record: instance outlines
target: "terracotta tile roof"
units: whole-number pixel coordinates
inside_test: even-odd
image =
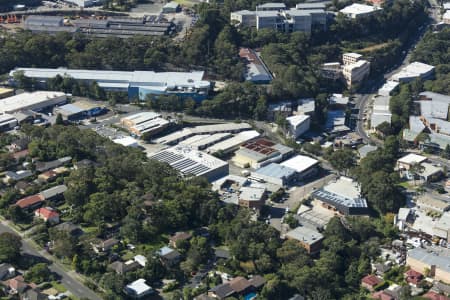
[[[191,238],[193,236],[190,233],[186,232],[177,232],[168,239],[174,243],[175,243],[180,240],[186,240]]]
[[[23,291],[28,285],[25,281],[23,277],[23,276],[20,275],[8,280],[8,286],[12,289],[18,291]]]
[[[428,292],[421,297],[426,298],[432,300],[450,300],[450,298],[444,295],[439,294],[433,291],[430,291]]]
[[[407,282],[416,284],[420,282],[422,280],[423,276],[421,273],[416,271],[412,269],[411,269],[406,272],[405,273]]]
[[[362,283],[364,283],[372,287],[382,282],[382,280],[376,276],[372,274],[373,275],[369,275],[365,276],[362,280]]]
[[[382,300],[394,300],[394,297],[393,297],[389,294],[384,291],[380,291],[378,292],[377,292],[373,294],[372,293],[372,298]]]
[[[21,199],[16,202],[16,205],[23,209],[38,203],[41,202],[45,201],[44,200],[42,196],[38,194],[30,196]]]
[[[17,160],[21,158],[26,157],[29,155],[29,151],[30,150],[26,149],[24,150],[23,150],[16,152],[12,154],[12,157]]]
[[[46,219],[50,219],[55,217],[59,217],[59,213],[49,208],[45,207],[46,208],[40,208],[35,211],[35,214],[39,215],[39,216],[44,218]]]

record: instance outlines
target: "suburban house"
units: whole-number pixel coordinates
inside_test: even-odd
[[[6,263],[2,263],[1,265],[0,263],[0,280],[3,280],[8,279],[14,276],[15,274],[15,268],[10,264]]]
[[[169,238],[169,245],[174,248],[176,249],[177,247],[177,245],[176,245],[178,241],[187,241],[191,239],[192,237],[192,235],[190,233],[186,232],[176,232],[174,235]]]
[[[218,285],[212,288],[208,292],[207,296],[217,299],[224,299],[231,296],[235,295],[239,295],[243,296],[256,291],[260,289],[264,285],[266,281],[263,277],[257,275],[248,280],[243,277],[239,276],[234,278],[228,282]]]
[[[52,161],[45,162],[41,162],[39,161],[35,163],[36,171],[40,173],[65,165],[71,162],[72,158],[73,157],[68,156],[67,157],[63,157]]]
[[[416,286],[424,277],[422,274],[412,269],[409,269],[408,271],[404,273],[405,279],[407,282]]]
[[[147,262],[147,258],[145,256],[141,255],[137,255],[134,257],[134,261],[138,263],[140,266],[145,267]]]
[[[181,256],[179,252],[178,251],[166,246],[165,246],[158,250],[158,254],[162,263],[167,266],[172,266],[176,264],[180,261]]]
[[[55,224],[59,223],[60,219],[60,217],[59,213],[54,210],[53,208],[49,207],[45,207],[43,208],[39,208],[36,210],[35,211],[35,215],[36,217],[41,219],[48,223]]]
[[[384,281],[377,276],[372,274],[371,274],[362,278],[361,282],[361,286],[369,290],[370,291],[374,291],[374,288],[378,285]]]
[[[108,266],[108,269],[115,271],[117,274],[122,275],[126,274],[128,272],[137,270],[140,266],[140,264],[132,260],[131,260],[124,262],[120,261],[116,261],[112,263]]]
[[[44,199],[40,194],[36,194],[36,195],[29,196],[21,199],[17,201],[15,205],[16,205],[22,209],[25,210],[36,208],[40,206],[44,201]]]
[[[71,222],[65,222],[55,226],[54,228],[60,231],[63,231],[68,233],[69,235],[74,236],[79,236],[83,234],[83,230],[78,226],[74,224]]]
[[[115,245],[119,244],[119,241],[113,238],[112,238],[104,241],[102,241],[96,244],[92,244],[92,245],[94,252],[99,253],[107,252],[111,250]]]
[[[46,190],[42,191],[39,193],[45,201],[53,201],[55,202],[63,198],[63,195],[66,190],[67,190],[67,186],[63,185],[60,185],[53,187]]]
[[[15,294],[22,293],[29,287],[28,283],[26,283],[23,277],[24,276],[19,275],[7,281],[7,285],[10,294]]]
[[[132,298],[137,299],[139,299],[154,293],[154,291],[151,287],[146,284],[146,280],[141,278],[129,284],[124,288],[124,292]]]

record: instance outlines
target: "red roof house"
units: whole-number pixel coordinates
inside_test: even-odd
[[[395,300],[395,298],[391,295],[388,293],[384,291],[379,291],[371,295],[373,299],[384,300]]]
[[[35,216],[42,219],[46,222],[52,223],[55,224],[59,223],[59,213],[58,213],[53,209],[49,207],[44,207],[46,208],[40,208],[35,211]]]
[[[450,300],[450,298],[444,295],[439,294],[433,291],[430,291],[428,292],[421,297],[432,300]]]
[[[19,159],[27,157],[29,155],[29,151],[30,150],[26,149],[24,150],[23,150],[13,153],[12,156],[15,160],[19,160]]]
[[[32,207],[37,206],[43,202],[44,200],[44,199],[40,194],[36,194],[36,195],[29,196],[21,199],[16,202],[16,205],[23,209],[29,208]]]
[[[369,291],[373,291],[375,286],[381,283],[382,281],[382,279],[381,279],[375,275],[371,274],[364,277],[361,281],[361,286],[369,290]]]
[[[405,273],[405,280],[409,283],[416,285],[423,279],[423,275],[420,273],[412,269],[411,269],[406,272]]]
[[[22,293],[28,286],[24,279],[21,275],[19,275],[7,281],[8,285],[11,294]]]

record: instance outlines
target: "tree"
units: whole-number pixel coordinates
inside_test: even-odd
[[[447,144],[444,150],[441,155],[442,157],[443,158],[449,160],[450,160],[450,145],[448,144]]]
[[[29,282],[33,282],[37,284],[39,284],[43,282],[49,281],[51,276],[51,273],[46,263],[38,263],[30,268],[25,274],[25,280]]]
[[[393,132],[390,123],[386,122],[384,122],[380,124],[376,127],[376,129],[379,133],[380,132],[383,138],[388,136],[389,135],[393,134]]]
[[[58,125],[63,125],[64,123],[62,116],[60,113],[58,113],[56,119],[55,124]]]
[[[8,262],[8,263],[16,261],[19,258],[22,245],[21,238],[18,236],[12,233],[6,232],[4,232],[0,234],[0,262]]]
[[[356,162],[355,155],[352,150],[346,149],[340,149],[336,151],[335,151],[330,155],[329,160],[332,166],[340,173],[344,171],[344,174],[347,175],[348,171],[352,168],[356,166]]]

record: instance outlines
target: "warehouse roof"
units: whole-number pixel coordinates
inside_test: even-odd
[[[324,236],[316,230],[312,229],[308,227],[302,226],[303,227],[298,227],[286,233],[286,237],[302,242],[306,244],[312,244],[321,240],[325,237]]]
[[[186,87],[191,87],[200,88],[209,87],[210,83],[207,81],[203,81],[204,71],[180,72],[165,72],[143,71],[117,71],[95,70],[68,69],[64,68],[49,69],[48,68],[16,68],[10,72],[10,76],[13,76],[16,71],[23,71],[25,76],[33,78],[53,78],[58,75],[63,76],[69,76],[78,80],[90,80],[97,81],[99,85],[120,84],[124,84],[126,83],[132,85],[146,84],[155,88],[160,87],[161,90],[165,90],[169,88],[173,88],[177,86]]]
[[[58,113],[60,113],[63,115],[67,115],[65,116],[77,114],[83,112],[84,110],[73,104],[67,104],[57,108]]]
[[[39,104],[52,99],[65,96],[65,93],[61,92],[47,91],[37,91],[31,93],[27,92],[10,97],[5,98],[0,101],[0,112],[11,112],[18,111],[22,109],[26,109],[31,106]]]
[[[409,250],[407,254],[409,258],[410,257],[422,262],[423,263],[430,266],[435,265],[436,267],[437,268],[445,270],[446,272],[450,272],[450,257],[446,256],[443,255],[438,252],[428,252],[428,250],[419,247]]]
[[[250,187],[241,187],[239,190],[240,193],[238,198],[246,201],[259,201],[263,198],[266,191],[266,189],[264,188]]]
[[[399,83],[395,81],[388,80],[378,91],[378,94],[387,95],[397,88],[399,85]]]
[[[302,3],[296,4],[296,9],[308,10],[317,9],[325,9],[326,7],[326,3],[324,2],[320,2],[316,3]]]
[[[171,1],[164,5],[164,8],[169,8],[178,9],[179,5],[180,6],[177,2],[173,1]]]
[[[320,162],[319,161],[310,157],[303,155],[298,155],[281,163],[281,165],[295,170],[296,172],[301,173],[318,164]]]
[[[347,105],[349,102],[349,97],[346,97],[341,94],[334,93],[329,99],[330,104],[339,105]],[[357,53],[352,53],[355,54]]]
[[[412,153],[409,154],[399,159],[398,160],[399,163],[407,164],[409,165],[421,163],[427,160],[427,157],[419,155]]]
[[[429,73],[433,71],[435,67],[431,65],[426,64],[419,62],[414,62],[410,64],[401,69],[400,73],[395,74],[392,76],[392,80],[397,81],[398,81],[403,78],[408,78],[419,77]]]
[[[275,163],[271,163],[267,165],[261,168],[260,168],[253,172],[256,176],[259,174],[261,175],[268,176],[276,178],[288,178],[296,173],[296,170],[286,166]]]
[[[145,112],[141,112],[130,115],[122,118],[121,121],[122,122],[126,121],[134,123],[136,125],[156,118],[161,117],[161,114],[159,113],[148,111],[143,111]]]
[[[312,113],[315,111],[315,100],[311,98],[307,99],[301,99],[298,104],[297,109],[297,113],[301,114],[305,114]]]
[[[136,139],[130,136],[124,136],[126,137],[117,138],[113,140],[114,143],[119,144],[126,147],[137,147],[138,145],[138,143]]]
[[[427,118],[431,117],[443,119],[447,120],[448,111],[450,103],[450,96],[445,95],[431,92],[422,92],[419,97],[421,101],[417,101],[420,105],[421,111],[421,115],[427,117]]]
[[[444,211],[450,208],[450,203],[446,201],[424,194],[425,195],[421,195],[416,201],[416,203],[420,205],[420,204],[432,207],[440,210],[444,210]]]
[[[310,119],[310,116],[308,115],[294,115],[296,116],[291,116],[286,118],[286,119],[292,126],[296,127],[298,126],[309,119]]]
[[[155,143],[170,144],[175,142],[178,140],[182,140],[196,134],[209,134],[223,132],[237,132],[248,129],[251,129],[251,126],[247,123],[225,123],[223,124],[202,125],[190,128],[184,128],[183,130],[175,132],[157,139],[156,139]]]
[[[334,182],[332,182],[320,189],[316,191],[312,194],[321,200],[334,203],[346,206],[347,207],[367,207],[367,203],[365,199],[361,198],[360,189],[358,183],[347,177],[342,176]]]
[[[263,3],[265,4],[261,4],[256,7],[259,8],[282,8],[280,9],[286,8],[286,5],[283,3]]]
[[[168,120],[161,118],[157,117],[159,118],[152,119],[148,121],[141,123],[132,127],[133,128],[138,131],[139,131],[141,135],[147,132],[154,130],[158,128],[164,127],[170,123]]]
[[[253,130],[246,130],[248,131],[243,131],[237,134],[233,137],[226,140],[213,145],[205,150],[209,153],[213,153],[223,150],[221,151],[226,151],[234,148],[237,147],[243,143],[258,137],[260,135],[257,131]]]
[[[341,13],[346,14],[364,14],[376,11],[376,10],[380,10],[381,8],[358,3],[354,3],[350,5],[345,7],[345,8],[340,10]]]
[[[163,150],[150,157],[152,159],[167,163],[185,175],[192,174],[196,176],[200,176],[209,172],[214,169],[216,169],[228,165],[228,163],[210,155],[193,149],[191,147],[178,145],[174,147]]]
[[[411,131],[416,133],[420,133],[424,130],[426,126],[425,126],[420,118],[421,117],[414,116],[410,116],[409,119],[409,126]]]
[[[229,133],[215,133],[217,134],[208,135],[206,136],[202,139],[190,143],[190,146],[199,148],[221,141],[230,137],[231,137],[231,134]]]

